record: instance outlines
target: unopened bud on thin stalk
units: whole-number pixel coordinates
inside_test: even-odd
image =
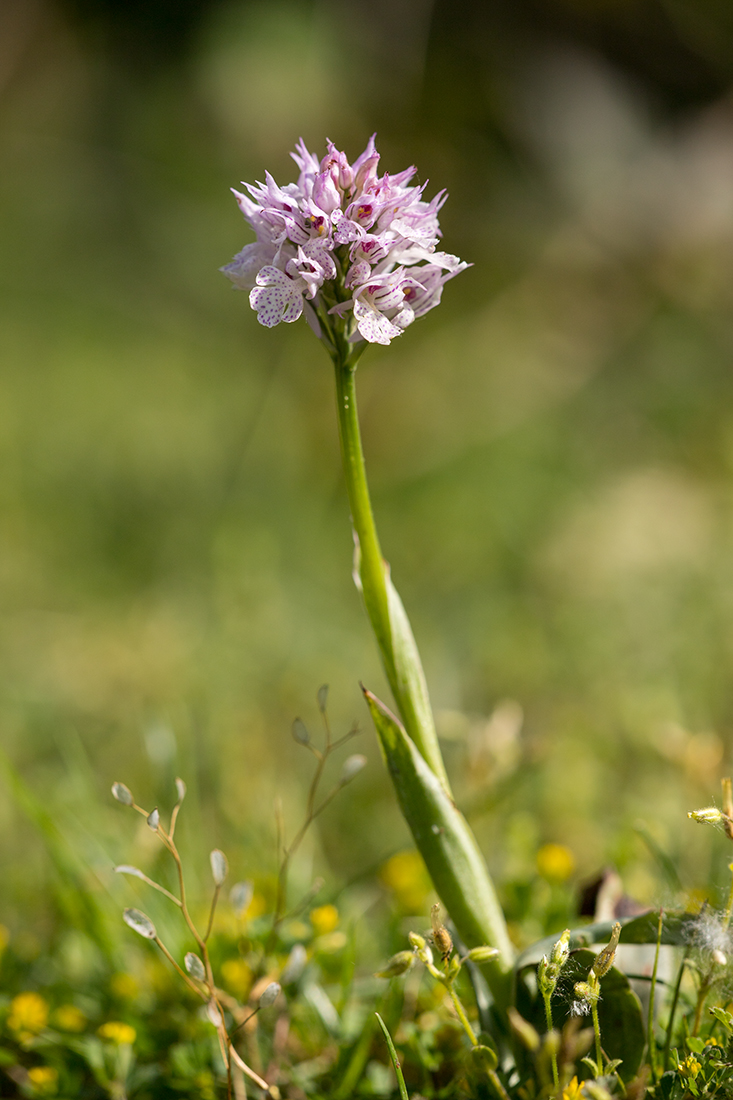
[[[138,910],[133,908],[126,908],[123,914],[123,918],[126,924],[144,938],[151,940],[156,939],[157,933],[154,924],[145,914]]]
[[[304,722],[300,718],[296,718],[293,723],[292,728],[292,735],[297,744],[307,746],[310,742],[310,735]]]
[[[592,965],[592,972],[600,979],[612,968],[621,931],[621,926],[619,922],[616,922],[613,927],[611,937],[608,945],[601,950],[596,957]]]
[[[187,789],[186,784],[183,779],[177,777],[175,781],[176,788],[177,792],[178,804],[182,803],[186,795]]]
[[[210,862],[213,880],[216,886],[219,887],[224,883],[228,873],[228,862],[224,853],[218,849],[213,849],[210,854]]]
[[[385,967],[375,973],[375,977],[386,979],[397,977],[407,972],[413,966],[415,957],[414,952],[405,950],[397,953],[389,960]]]
[[[113,797],[119,802],[127,806],[132,806],[134,803],[134,798],[129,788],[124,784],[119,782],[115,782],[111,789]]]
[[[199,956],[192,952],[188,952],[185,956],[184,961],[185,969],[190,976],[200,981],[205,981],[206,975],[204,965]]]
[[[147,816],[147,824],[153,832],[157,832],[159,826],[160,816],[157,807]]]
[[[353,754],[346,759],[342,767],[340,778],[340,785],[343,786],[349,783],[365,767],[368,762],[366,756],[359,754]]]
[[[278,982],[272,981],[265,989],[261,995],[258,1003],[259,1007],[263,1009],[269,1007],[274,1004],[281,991],[281,987]]]
[[[554,944],[549,958],[545,955],[541,958],[538,968],[538,984],[540,991],[544,997],[552,996],[556,988],[560,973],[569,955],[569,944],[570,930],[566,929],[558,941]]]
[[[329,688],[329,684],[324,684],[318,689],[317,700],[319,709],[322,714],[326,713]]]

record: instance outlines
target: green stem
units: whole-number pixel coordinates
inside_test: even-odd
[[[598,1076],[602,1076],[603,1072],[603,1055],[601,1045],[600,1027],[598,1014],[597,1003],[592,1003],[592,1016],[595,1040],[595,1044],[596,1060],[598,1072]]]
[[[664,1051],[664,1069],[665,1073],[670,1067],[671,1053],[671,1047],[673,1036],[674,1024],[674,1020],[679,999],[684,972],[689,952],[689,947],[685,949],[680,965],[675,985],[668,1023]]]
[[[478,1046],[478,1041],[464,1010],[460,1000],[454,990],[452,983],[447,987],[456,1012],[463,1027],[473,1047]]]
[[[553,1024],[551,1004],[551,994],[543,991],[543,998],[545,1010],[547,1031],[548,1035],[553,1029]],[[556,1051],[553,1046],[551,1050],[551,1060],[553,1079],[553,1083],[555,1090],[559,1090],[559,1074]]]
[[[361,580],[366,608],[383,656],[390,654],[392,649],[392,637],[384,565],[369,494],[356,401],[355,384],[355,368],[336,362],[337,407],[343,465],[353,525],[359,542]],[[385,667],[391,686],[395,691],[393,667]]]
[[[450,795],[450,788],[430,710],[422,668],[409,624],[389,579],[388,568],[383,558],[373,514],[367,480],[357,409],[355,382],[356,363],[347,351],[334,354],[339,430],[343,465],[353,525],[359,544],[359,573],[365,606],[379,646],[386,675],[405,728],[418,750]]]
[[[650,1073],[651,1084],[655,1085],[657,1080],[656,1047],[654,1024],[655,1002],[655,996],[660,948],[663,923],[663,910],[660,906],[655,955],[651,983],[647,1027]]]

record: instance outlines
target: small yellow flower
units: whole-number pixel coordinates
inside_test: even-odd
[[[55,1068],[48,1066],[37,1066],[29,1069],[27,1072],[28,1079],[35,1092],[40,1095],[52,1095],[57,1091],[58,1077],[58,1072]]]
[[[242,1000],[246,998],[252,985],[252,973],[251,969],[244,959],[238,958],[226,960],[221,966],[221,973],[224,984],[234,996]]]
[[[310,920],[317,935],[324,935],[333,931],[337,926],[339,922],[339,914],[337,908],[331,904],[326,904],[312,910],[310,914]]]
[[[255,892],[249,905],[243,914],[246,919],[251,920],[262,915],[267,912],[268,908],[267,900],[262,894]]]
[[[136,1031],[132,1026],[120,1021],[108,1021],[99,1027],[98,1033],[102,1039],[109,1041],[118,1045],[131,1045],[135,1042],[136,1036]]]
[[[575,869],[575,858],[570,849],[563,845],[555,843],[547,843],[538,850],[536,857],[536,864],[538,872],[541,876],[551,882],[561,883],[567,880],[572,874]]]
[[[695,1078],[701,1069],[701,1064],[692,1053],[686,1057],[684,1061],[678,1064],[678,1071],[685,1077]]]
[[[132,1000],[137,996],[139,988],[138,982],[131,974],[124,972],[119,972],[112,975],[110,982],[110,989],[114,997],[124,1000]]]
[[[73,1004],[64,1004],[57,1009],[53,1015],[53,1023],[62,1030],[72,1032],[80,1032],[84,1030],[87,1022],[87,1018],[83,1012]]]
[[[567,1086],[566,1085],[561,1094],[561,1100],[582,1100],[582,1085],[578,1080],[577,1076],[574,1076]]]
[[[397,853],[388,859],[381,869],[380,877],[385,885],[394,892],[396,901],[401,908],[412,913],[423,912],[427,897],[431,890],[431,884],[422,857],[414,848]]]
[[[26,1032],[32,1034],[37,1034],[45,1028],[48,1021],[49,1005],[39,993],[28,991],[19,994],[12,1000],[7,1022],[10,1029],[17,1032]]]

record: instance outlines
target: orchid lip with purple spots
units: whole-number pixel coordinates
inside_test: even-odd
[[[257,237],[220,270],[240,289],[250,290],[249,299],[260,323],[267,327],[293,322],[305,311],[311,325],[316,318],[325,344],[333,346],[334,327],[338,325],[351,345],[361,342],[387,344],[440,302],[444,284],[470,265],[455,256],[435,250],[441,235],[437,216],[447,196],[442,190],[428,202],[423,199],[424,186],[411,185],[416,169],[412,167],[393,175],[377,175],[379,159],[373,134],[362,154],[352,163],[328,140],[326,156],[319,162],[300,139],[292,156],[299,170],[298,181],[280,187],[268,172],[264,184],[243,184],[248,195],[232,190],[242,213]]]

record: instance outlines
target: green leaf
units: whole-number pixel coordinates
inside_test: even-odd
[[[733,1015],[729,1012],[719,1007],[715,1006],[709,1009],[709,1011],[728,1031],[733,1031]]]
[[[399,595],[390,578],[389,567],[385,564],[385,577],[391,633],[392,654],[394,667],[394,682],[390,683],[406,728],[416,747],[450,795],[450,787],[439,745],[426,682],[419,654],[410,623]]]
[[[489,944],[499,950],[501,956],[482,965],[495,999],[502,1005],[506,1005],[508,992],[507,971],[513,960],[513,949],[507,934],[504,917],[483,860],[471,830],[440,782],[397,719],[371,692],[363,689],[402,811],[439,895],[464,943],[469,947]]]
[[[622,929],[619,943],[636,944],[657,944],[659,915],[657,910],[632,918],[621,919]],[[695,916],[686,912],[664,910],[662,926],[661,944],[677,946],[688,945],[691,941],[691,932],[696,920]],[[597,944],[606,944],[609,939],[616,920],[591,924],[571,930],[569,945],[571,951]],[[522,952],[515,964],[516,971],[530,965],[536,965],[544,954],[549,954],[558,937],[556,933],[536,942]]]
[[[388,1029],[379,1013],[375,1013],[376,1018],[385,1037],[387,1043],[390,1056],[397,1079],[401,1098],[401,1100],[409,1100],[407,1090],[402,1071],[392,1039]]]

